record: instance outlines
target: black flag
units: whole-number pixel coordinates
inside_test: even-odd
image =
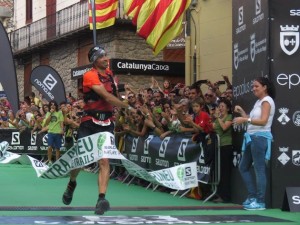
[[[66,101],[65,88],[60,76],[56,70],[49,66],[43,65],[42,66],[38,66],[33,69],[31,75],[31,83],[37,90],[41,92],[44,98],[48,101],[54,100],[59,104],[62,102]]]
[[[19,98],[18,87],[15,68],[13,58],[11,47],[7,34],[1,22],[0,23],[0,56],[0,81],[10,103],[12,107],[12,111],[13,110],[15,114],[19,108]]]

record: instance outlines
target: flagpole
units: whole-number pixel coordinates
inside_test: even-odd
[[[92,13],[92,17],[93,31],[93,41],[95,47],[97,42],[96,39],[96,18],[95,11],[96,13],[95,8],[95,0],[91,0],[91,4],[92,10],[91,9]]]

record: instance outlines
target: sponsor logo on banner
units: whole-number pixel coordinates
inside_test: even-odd
[[[248,53],[249,49],[248,48],[242,49],[244,50],[239,51],[239,45],[240,44],[236,43],[234,45],[234,53],[233,51],[234,59],[234,66],[237,71],[239,64],[240,63],[244,61],[248,60]]]
[[[238,167],[239,163],[240,163],[241,155],[241,154],[236,152],[235,150],[233,153],[233,165],[234,167]]]
[[[238,26],[240,26],[236,28],[236,34],[240,33],[245,30],[246,30],[246,24],[244,24],[244,13],[243,6],[241,6],[238,10]]]
[[[137,152],[137,148],[139,137],[137,138],[133,138],[132,142],[131,153],[135,153]],[[138,161],[138,155],[134,154],[129,154],[128,156],[131,161]]]
[[[293,122],[296,126],[300,126],[300,111],[296,111],[293,115]]]
[[[11,145],[20,145],[20,133],[18,132],[12,132],[12,136]]]
[[[255,15],[256,15],[254,19],[253,20],[253,25],[264,19],[264,13],[262,13],[261,6],[261,0],[256,0],[255,3]]]
[[[300,16],[300,9],[291,9],[290,12],[290,16]]]
[[[97,141],[98,155],[100,157],[104,156],[103,155],[103,146],[104,144],[106,139],[106,135],[99,134]]]
[[[288,113],[289,109],[287,108],[280,108],[279,110],[279,114],[280,112],[281,114],[277,120],[283,125],[286,125],[290,120],[290,119],[286,114]]]
[[[133,138],[131,151],[132,153],[136,153],[137,150],[138,138]]]
[[[6,151],[8,147],[9,143],[5,141],[4,141],[0,143],[0,158],[4,157],[6,155]]]
[[[243,18],[244,20],[243,6],[241,6],[238,10],[238,25],[241,26],[244,22]]]
[[[169,71],[170,69],[169,65],[161,65],[157,64],[154,62],[150,64],[141,63],[135,62],[118,62],[117,64],[117,68],[120,69],[133,69],[147,71],[147,70],[154,71],[158,70],[161,71]]]
[[[43,90],[48,97],[52,100],[54,100],[54,96],[47,87],[48,86],[44,86],[46,85],[40,81],[41,80],[36,79],[35,78],[34,83],[42,89],[43,89]],[[51,86],[50,83],[49,85]]]
[[[261,12],[261,0],[256,0],[255,5],[256,15],[259,15]]]
[[[43,81],[43,84],[51,91],[57,83],[57,80],[50,74],[49,73]]]
[[[154,137],[154,135],[150,135],[145,139],[144,146],[144,154],[147,155],[149,154],[149,144]]]
[[[286,165],[290,159],[290,157],[285,153],[287,153],[289,148],[287,147],[279,147],[279,151],[283,153],[278,157],[278,159],[281,163],[282,165]]]
[[[282,86],[288,86],[289,90],[290,88],[291,90],[292,86],[296,86],[300,84],[300,77],[299,75],[295,73],[291,74],[286,74],[282,73],[278,75],[276,81],[277,79],[277,83]]]
[[[292,153],[292,163],[297,166],[300,166],[300,150],[293,150]]]
[[[202,144],[202,143],[201,141],[199,145],[200,145],[201,152],[199,156],[199,159],[198,160],[200,164],[205,164],[204,155],[204,150]]]
[[[165,137],[162,142],[159,149],[159,157],[164,158],[165,158],[165,155],[168,143],[170,141],[170,137]]]
[[[184,169],[185,170],[183,167],[178,167],[177,170],[176,175],[177,173],[177,178],[179,179],[180,183],[183,183],[183,179],[185,175]]]
[[[280,25],[281,30],[280,35],[280,45],[282,50],[288,55],[292,55],[298,50],[299,46],[299,26],[293,26],[295,25],[289,26],[288,25],[284,26]]]
[[[252,89],[254,80],[246,81],[246,80],[244,77],[243,83],[235,85],[233,88],[233,95],[236,100],[237,98],[249,93],[252,93]]]
[[[182,139],[182,140],[179,147],[177,157],[178,161],[186,161],[185,153],[187,145],[188,145],[189,139]]]
[[[255,33],[250,36],[250,51],[251,61],[253,62],[255,61],[255,57],[258,53],[259,54],[263,52],[266,52],[267,48],[266,44],[267,42],[266,38],[263,39],[257,42],[256,43],[255,37]]]
[[[45,134],[42,139],[44,147],[45,146],[49,145],[48,144],[48,134]]]
[[[37,136],[37,132],[33,132],[35,133],[31,133],[31,142],[30,140],[31,144],[32,145],[36,145]]]

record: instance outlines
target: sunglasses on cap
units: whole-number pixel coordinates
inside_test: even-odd
[[[211,94],[205,94],[206,97],[213,97],[213,95]]]
[[[105,56],[107,56],[107,55],[106,51],[102,48],[98,47],[96,47],[93,49],[94,51],[90,58],[89,57],[89,61],[93,63],[94,62],[99,58],[101,58]]]

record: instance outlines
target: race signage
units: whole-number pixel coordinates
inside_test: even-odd
[[[7,152],[8,143],[1,143],[0,148],[2,155],[0,162],[5,158],[5,163],[9,163],[10,159],[14,162],[17,160],[24,163],[30,162],[39,177],[50,179],[53,179],[67,176],[72,169],[81,168],[97,161],[102,158],[119,159],[128,171],[132,175],[146,180],[155,184],[162,185],[169,188],[177,190],[183,190],[198,186],[196,163],[194,162],[182,164],[177,166],[156,171],[149,172],[145,169],[126,159],[116,148],[113,134],[106,132],[102,132],[79,139],[76,145],[71,148],[52,165],[49,167],[43,163],[27,155],[19,156],[19,158],[12,158],[9,152]]]
[[[48,101],[54,100],[59,104],[66,101],[65,89],[64,85],[60,76],[56,70],[49,66],[43,65],[35,67],[32,71],[30,79],[31,83],[38,91],[42,93],[43,97]]]

